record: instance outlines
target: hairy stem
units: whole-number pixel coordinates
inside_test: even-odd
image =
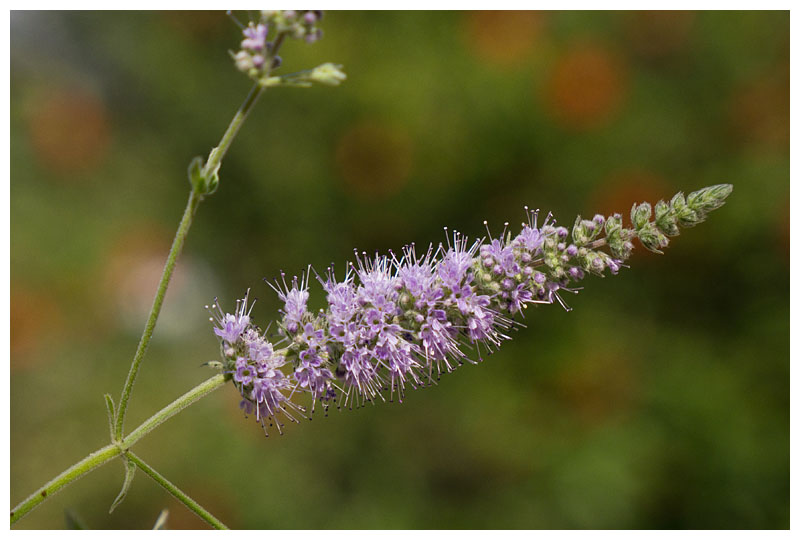
[[[27,498],[11,511],[11,525],[19,520],[47,498],[74,480],[125,452],[136,442],[159,425],[191,404],[225,383],[224,374],[216,375],[188,392],[151,417],[127,436],[123,438],[124,422],[130,395],[143,358],[150,343],[170,280],[196,211],[204,196],[192,190],[185,210],[172,244],[145,327],[126,378],[114,420],[112,438],[114,442],[96,451],[63,472]],[[216,172],[242,125],[265,88],[256,83],[250,91],[231,121],[217,146],[211,150],[203,169],[203,175],[207,176]],[[184,503],[215,527],[226,528],[222,524],[174,486],[139,460],[138,466],[149,474]],[[276,38],[269,60],[270,66],[286,36],[281,32]],[[213,522],[201,515],[198,509],[206,514]],[[198,508],[193,508],[186,500],[191,502]],[[167,485],[172,486],[175,491],[170,490]],[[141,466],[148,467],[149,472]]]
[[[203,171],[204,175],[208,175],[217,169],[242,125],[265,88],[257,82],[251,89],[244,102],[237,111],[217,146],[210,153]],[[285,33],[280,33],[276,38],[270,56],[267,60],[270,67],[284,39]],[[268,77],[272,70],[271,66],[264,77]]]
[[[219,143],[210,153],[207,161],[204,167],[203,174],[207,175],[213,172],[220,166],[221,162],[248,115],[263,91],[263,88],[257,84],[253,86],[242,104],[235,114]]]
[[[45,500],[74,480],[82,476],[93,469],[114,459],[134,445],[140,439],[171,417],[221,386],[225,383],[225,377],[222,373],[210,378],[181,396],[152,416],[117,444],[111,444],[97,450],[64,471],[37,490],[18,505],[11,512],[11,525],[15,523]]]
[[[11,525],[23,517],[47,498],[48,498],[68,484],[92,470],[116,457],[121,453],[121,449],[116,445],[110,444],[91,453],[83,459],[67,469],[45,484],[19,504],[11,512]]]
[[[224,374],[217,374],[192,389],[156,413],[134,430],[121,441],[121,445],[126,450],[162,423],[211,392],[223,385],[226,379]]]
[[[182,249],[196,210],[201,200],[199,196],[192,192],[172,244],[145,327],[124,385],[115,419],[114,439],[118,440],[122,438],[123,429],[127,404],[142,360],[150,342],[163,302],[164,297],[170,281],[179,255]]]
[[[152,468],[132,452],[128,452],[127,455],[129,460],[134,463],[137,467],[151,477],[167,491],[184,504],[188,508],[214,528],[227,530],[228,527],[206,510],[189,496],[159,473]]]
[[[125,416],[130,395],[143,357],[150,342],[173,271],[191,225],[195,211],[203,197],[192,191],[185,211],[168,256],[150,313],[124,385],[115,419],[114,437],[117,441],[122,438]],[[207,176],[217,171],[223,159],[244,122],[263,91],[265,89],[256,83],[252,88],[242,104],[237,111],[216,147],[212,149],[203,169],[203,175]],[[286,35],[282,32],[277,37],[269,60],[271,64]]]

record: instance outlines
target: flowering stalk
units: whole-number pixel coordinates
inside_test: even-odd
[[[125,417],[130,396],[143,358],[148,348],[177,259],[182,249],[196,210],[205,197],[215,192],[219,184],[218,172],[224,157],[248,115],[265,88],[273,86],[305,86],[313,82],[336,86],[346,77],[338,65],[327,63],[289,78],[276,80],[270,73],[282,63],[278,51],[286,38],[304,39],[308,44],[316,41],[323,35],[317,24],[322,16],[322,11],[262,11],[258,22],[250,22],[247,27],[238,22],[244,35],[239,53],[232,54],[238,69],[246,73],[256,82],[244,102],[237,111],[217,146],[211,150],[206,161],[198,156],[189,164],[188,175],[191,188],[188,202],[171,247],[145,327],[130,367],[116,411],[112,398],[106,394],[111,444],[91,454],[60,474],[26,499],[11,511],[11,524],[15,523],[39,504],[72,481],[93,469],[121,455],[126,463],[126,475],[122,490],[112,505],[111,511],[121,502],[130,486],[134,469],[139,467],[215,528],[225,528],[223,524],[167,480],[128,451],[129,447],[164,421],[222,384],[227,377],[218,375],[201,384],[149,419],[127,436],[123,435]],[[273,28],[272,41],[267,40]]]
[[[108,445],[97,450],[64,471],[41,487],[11,510],[11,526],[40,504],[70,483],[85,474],[127,452],[135,443],[171,417],[223,385],[227,378],[219,373],[205,381],[178,398],[148,419],[120,441]]]
[[[195,212],[204,197],[216,191],[218,184],[218,172],[222,161],[236,135],[265,87],[255,85],[237,111],[222,137],[218,146],[212,149],[205,164],[201,167],[202,158],[195,158],[189,166],[189,175],[192,189],[188,203],[171,248],[143,334],[141,338],[122,391],[116,417],[114,434],[117,439],[122,437],[127,404],[143,357],[147,349],[178,257],[181,251]],[[272,54],[276,55],[283,37],[279,35]]]
[[[194,214],[201,200],[201,196],[194,189],[190,194],[189,199],[177,232],[173,241],[144,330],[138,346],[122,391],[114,424],[113,438],[118,440],[122,437],[125,415],[129,398],[142,360],[150,342],[173,271],[191,225]]]
[[[318,400],[326,411],[331,403],[352,407],[397,396],[401,402],[407,388],[426,386],[466,362],[475,363],[509,339],[509,332],[529,305],[558,303],[569,310],[560,293],[577,293],[575,285],[588,274],[617,274],[630,255],[636,238],[649,250],[659,253],[681,226],[690,227],[702,222],[710,211],[720,207],[733,188],[729,184],[704,188],[685,197],[680,193],[655,205],[655,219],[650,203],[634,204],[631,213],[632,228],[624,227],[622,215],[596,216],[590,221],[578,217],[571,230],[555,224],[550,214],[538,225],[538,211],[528,212],[520,233],[513,237],[506,222],[502,235],[472,242],[456,231],[443,243],[419,253],[413,243],[398,254],[368,256],[356,252],[357,264],[351,263],[342,280],[338,281],[331,266],[324,277],[316,275],[327,295],[328,308],[315,313],[308,311],[310,269],[287,283],[285,275],[272,286],[285,306],[272,342],[251,320],[248,296],[238,302],[234,313],[225,313],[216,302],[210,309],[221,346],[221,361],[214,364],[231,379],[242,396],[241,408],[260,422],[265,432],[274,424],[281,433],[284,419],[297,422],[308,410],[291,399],[298,393],[310,393],[312,414]]]

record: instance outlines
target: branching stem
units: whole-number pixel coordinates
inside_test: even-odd
[[[184,505],[214,528],[227,530],[229,528],[176,486],[134,454],[128,451],[127,455],[129,460],[135,464],[138,468],[150,476],[168,492],[183,503]]]
[[[97,450],[64,471],[34,492],[11,511],[11,526],[40,504],[67,485],[92,470],[112,460],[130,449],[135,443],[162,423],[182,410],[226,383],[224,374],[219,374],[210,378],[181,396],[148,419],[117,444],[110,444]]]

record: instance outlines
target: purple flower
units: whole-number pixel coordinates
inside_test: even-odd
[[[495,239],[488,245],[481,246],[481,256],[485,258],[491,257],[497,265],[493,267],[493,272],[498,275],[512,276],[520,272],[519,266],[515,259],[512,245],[506,245],[499,239]]]
[[[215,334],[229,344],[235,343],[250,325],[250,313],[252,307],[252,303],[249,310],[247,306],[249,291],[244,299],[238,301],[233,314],[223,313],[217,301],[210,307],[206,306],[212,316],[211,321],[216,323],[214,330]]]
[[[445,287],[452,289],[460,286],[467,277],[470,269],[473,263],[475,253],[479,246],[478,242],[468,247],[466,237],[456,235],[453,245],[446,252],[442,259],[438,264],[436,269],[437,275]]]
[[[525,283],[521,283],[509,292],[509,311],[513,314],[521,311],[524,306],[533,299],[533,293],[527,286]]]
[[[270,370],[268,376],[257,378],[253,383],[253,388],[249,396],[250,400],[256,404],[257,418],[260,420],[259,416],[267,418],[273,417],[284,409],[280,406],[287,399],[282,390],[288,387],[288,382],[282,372],[275,370]]]
[[[323,360],[314,349],[309,349],[301,352],[299,356],[300,362],[299,366],[295,369],[294,374],[295,379],[300,387],[307,389],[312,393],[312,399],[315,400],[328,394],[330,387],[330,382],[333,378],[333,373],[328,369],[323,366]]]
[[[437,289],[435,286],[436,277],[433,266],[430,261],[432,251],[430,248],[422,260],[418,260],[414,251],[414,246],[410,246],[405,249],[403,260],[397,264],[397,273],[403,286],[407,289],[408,293],[414,297],[419,298],[427,298]]]
[[[421,326],[419,332],[419,339],[422,344],[423,357],[426,361],[425,364],[430,364],[430,360],[435,361],[441,372],[440,363],[444,361],[448,371],[452,369],[447,361],[448,358],[457,358],[463,355],[458,348],[458,342],[454,339],[456,334],[451,322],[447,320],[446,313],[442,310],[433,310],[425,321]]]
[[[351,320],[358,309],[356,292],[352,282],[352,276],[348,273],[344,282],[336,282],[334,277],[332,268],[329,268],[329,275],[326,281],[319,280],[327,294],[327,299],[329,307],[329,320],[332,322],[338,322],[343,323]]]
[[[241,317],[229,314],[225,314],[224,318],[220,322],[220,327],[214,329],[215,334],[224,340],[230,343],[235,342],[244,331],[249,323],[249,316],[245,315]]]
[[[285,302],[282,312],[284,315],[283,325],[288,332],[292,334],[296,333],[301,326],[303,319],[307,312],[306,307],[309,295],[307,279],[310,269],[303,274],[299,286],[297,275],[292,280],[291,287],[285,282],[285,274],[281,273],[281,283],[276,280],[275,285],[268,283],[277,293],[281,301]]]
[[[539,251],[544,241],[544,237],[538,229],[528,225],[524,225],[519,235],[512,241],[512,245],[517,246],[534,254]]]
[[[353,388],[357,389],[358,393],[369,400],[373,399],[378,393],[382,386],[381,380],[378,375],[375,367],[369,360],[370,353],[362,348],[355,348],[346,350],[341,358],[340,364],[344,373],[344,380],[347,385]],[[350,393],[346,393],[345,406],[349,397]]]
[[[376,256],[374,260],[364,260],[358,259],[359,267],[357,275],[361,283],[357,290],[357,301],[362,307],[371,304],[382,309],[387,307],[387,303],[396,297],[398,291],[396,287],[399,283],[398,279],[392,274],[389,258]]]
[[[584,278],[584,273],[582,269],[577,267],[573,267],[569,268],[568,273],[573,280],[578,281]]]
[[[255,373],[252,365],[243,357],[239,357],[236,361],[236,370],[233,376],[234,381],[245,386],[250,384],[253,380]]]
[[[251,22],[247,28],[243,29],[243,33],[245,37],[241,44],[241,47],[255,52],[265,50],[266,38],[268,33],[268,29],[266,25],[262,24],[255,25]]]

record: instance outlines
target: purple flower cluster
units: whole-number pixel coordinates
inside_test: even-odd
[[[341,405],[352,406],[396,395],[402,401],[406,388],[424,386],[466,362],[480,361],[509,337],[507,331],[515,324],[511,318],[532,303],[553,303],[574,273],[562,270],[563,263],[579,256],[575,248],[563,246],[564,232],[547,221],[539,228],[534,211],[515,238],[505,229],[500,237],[472,242],[458,232],[448,235],[447,245],[431,246],[420,256],[412,243],[399,254],[367,256],[356,252],[356,262],[351,264],[340,281],[331,266],[325,277],[317,276],[327,296],[327,309],[314,313],[308,310],[310,268],[299,278],[277,280],[273,287],[283,304],[275,347],[281,347],[277,353],[250,322],[246,299],[239,302],[234,314],[217,313],[215,333],[221,338],[227,369],[243,396],[243,409],[256,412],[258,418],[271,418],[280,412],[293,420],[287,409],[304,412],[288,399],[294,392],[305,391],[326,407],[338,397]],[[292,366],[291,374],[283,375],[283,366]],[[474,351],[474,359],[468,357],[466,350]]]
[[[480,361],[509,338],[508,331],[531,303],[558,303],[568,310],[559,292],[578,292],[569,286],[590,274],[617,273],[631,252],[634,237],[654,252],[667,245],[667,236],[677,235],[677,225],[690,226],[703,220],[708,212],[721,206],[732,188],[728,185],[707,187],[686,197],[678,193],[670,203],[658,202],[653,222],[649,204],[634,205],[632,212],[633,229],[623,227],[620,214],[584,220],[578,217],[571,230],[551,222],[550,214],[539,227],[536,213],[526,210],[527,222],[515,237],[509,232],[507,223],[500,237],[472,242],[456,231],[445,242],[418,254],[413,243],[398,254],[368,256],[356,252],[356,263],[351,263],[340,281],[331,266],[324,277],[316,275],[327,296],[327,307],[316,312],[308,311],[310,267],[302,276],[287,283],[285,277],[272,285],[283,304],[274,347],[251,322],[247,299],[240,300],[232,315],[213,305],[215,332],[222,344],[223,368],[243,395],[242,407],[263,423],[281,414],[293,421],[307,411],[290,400],[296,392],[307,392],[327,409],[332,400],[351,407],[396,395],[402,401],[406,388],[424,386],[468,361]]]
[[[266,340],[251,322],[250,313],[252,306],[248,309],[248,296],[238,301],[234,314],[224,313],[216,302],[209,309],[212,314],[211,321],[216,323],[215,334],[220,338],[226,369],[243,396],[240,406],[247,414],[255,414],[257,420],[266,428],[279,413],[293,421],[297,421],[292,412],[302,414],[302,408],[293,403],[286,394],[297,384],[284,374],[282,369],[286,363],[285,355],[275,351],[272,344]],[[279,432],[283,424],[277,421]]]
[[[232,56],[238,69],[256,80],[269,74],[270,70],[279,67],[282,59],[277,54],[278,43],[285,38],[303,39],[308,43],[313,43],[322,37],[322,30],[318,28],[317,24],[322,17],[322,11],[312,10],[301,11],[291,10],[280,11],[272,10],[261,11],[258,21],[251,21],[245,26],[231,15],[236,24],[240,27],[244,38],[241,42],[241,49]],[[268,42],[268,36],[271,31],[273,36]]]

